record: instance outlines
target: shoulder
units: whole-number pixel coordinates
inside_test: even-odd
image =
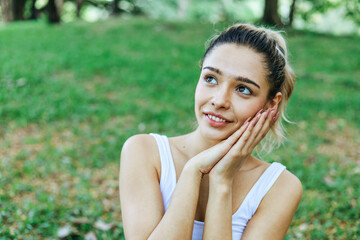
[[[288,171],[284,170],[262,200],[256,212],[249,222],[244,232],[243,239],[283,239],[285,236],[288,228],[297,209],[301,199],[302,193],[302,186],[300,180],[294,175]]]
[[[133,167],[140,166],[144,167],[148,166],[149,167],[154,167],[157,171],[160,167],[159,154],[156,141],[154,137],[148,134],[140,134],[129,137],[125,142],[122,149],[121,154],[121,166],[123,168],[129,164],[133,166]]]
[[[122,154],[125,154],[129,152],[137,152],[137,153],[146,155],[149,153],[153,153],[157,149],[157,145],[155,140],[154,137],[148,134],[140,134],[129,137],[125,142],[122,149]]]
[[[134,135],[127,139],[124,144],[123,149],[126,148],[137,147],[135,146],[141,144],[139,145],[145,146],[154,143],[155,141],[154,137],[148,134],[136,134],[138,135]]]
[[[279,177],[275,183],[273,187],[275,191],[280,192],[284,194],[287,193],[287,195],[291,195],[291,198],[294,198],[300,201],[301,195],[302,197],[303,190],[301,181],[293,174],[289,171],[285,169]]]
[[[277,207],[286,209],[292,212],[293,211],[295,212],[300,202],[302,196],[303,190],[302,185],[299,179],[293,174],[289,171],[285,169],[280,175],[264,198],[260,206],[260,207],[265,208],[271,208],[276,209]]]

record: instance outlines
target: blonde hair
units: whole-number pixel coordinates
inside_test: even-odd
[[[215,47],[222,44],[233,43],[246,46],[263,55],[265,59],[265,65],[268,74],[267,78],[270,88],[268,95],[268,100],[273,99],[278,91],[283,95],[278,107],[278,110],[280,117],[278,121],[273,125],[271,129],[272,134],[268,134],[266,138],[261,143],[261,150],[270,153],[275,146],[279,147],[285,138],[285,129],[282,123],[282,119],[286,122],[290,122],[285,115],[285,108],[294,88],[296,77],[288,61],[288,55],[285,40],[280,33],[280,32],[262,27],[257,27],[250,24],[235,24],[213,38],[208,46],[202,59],[202,63],[211,50]]]

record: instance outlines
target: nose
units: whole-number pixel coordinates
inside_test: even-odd
[[[212,98],[211,103],[215,108],[216,109],[229,109],[231,105],[230,102],[230,93],[226,86],[223,87],[218,89],[214,94]]]

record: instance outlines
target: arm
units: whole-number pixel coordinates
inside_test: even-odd
[[[252,152],[255,147],[267,133],[272,125],[276,120],[277,107],[273,109],[269,108],[266,112],[262,113],[259,112],[250,123],[244,123],[245,130],[241,136],[231,149],[214,167],[210,172],[209,177],[209,197],[206,211],[204,232],[203,239],[209,240],[210,239],[232,239],[232,183],[235,175]]]
[[[274,185],[266,195],[262,201],[257,211],[249,222],[242,236],[242,240],[263,240],[270,239],[279,240],[284,238],[301,199],[302,193],[302,185],[298,178],[285,170],[280,176]]]
[[[155,168],[158,157],[157,147],[155,142],[150,135],[139,135],[129,139],[124,145],[121,156],[120,177],[120,198],[124,228],[126,239],[191,239],[193,225],[201,178],[201,173],[186,165],[179,179],[170,204],[168,209],[165,214],[159,185],[159,177]],[[155,153],[151,153],[151,149],[156,149]]]
[[[167,211],[164,214],[164,209],[159,185],[160,177],[156,168],[160,168],[158,151],[154,138],[148,135],[140,135],[130,138],[124,145],[121,156],[120,177],[120,197],[122,213],[125,235],[127,239],[191,239],[193,226],[198,198],[201,179],[203,175],[208,173],[213,167],[229,150],[238,139],[243,131],[242,128],[227,139],[211,148],[200,153],[188,161],[181,173]]]

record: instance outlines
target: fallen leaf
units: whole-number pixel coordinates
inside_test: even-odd
[[[97,240],[97,239],[96,235],[92,232],[90,232],[85,235],[85,240]]]
[[[101,220],[97,220],[99,221],[96,221],[94,225],[95,227],[95,228],[105,231],[107,231],[114,227],[114,224],[112,223],[106,223]]]
[[[308,224],[304,223],[299,226],[299,230],[302,232],[306,231],[308,228]]]
[[[60,238],[64,238],[70,235],[72,231],[72,230],[71,226],[67,225],[63,227],[62,226],[59,230],[58,228],[57,235]]]
[[[324,178],[324,182],[329,186],[331,187],[335,185],[334,180],[329,176],[325,176]]]
[[[78,224],[84,224],[89,222],[89,219],[86,217],[82,217],[80,218],[76,218],[72,220],[73,223]]]

